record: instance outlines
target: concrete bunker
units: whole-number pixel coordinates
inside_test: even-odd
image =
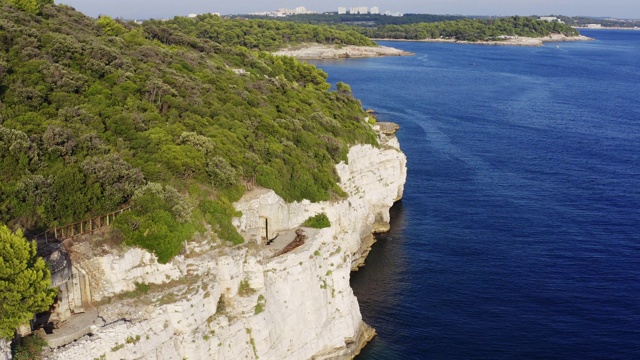
[[[29,329],[24,328],[20,330],[21,335],[26,335],[34,330],[42,328],[47,334],[51,333],[74,315],[84,313],[91,303],[91,296],[90,292],[89,279],[85,271],[73,265],[67,251],[62,243],[47,243],[38,247],[38,255],[44,258],[48,265],[51,272],[51,286],[57,289],[58,293],[55,301],[48,311],[37,314],[31,322]]]

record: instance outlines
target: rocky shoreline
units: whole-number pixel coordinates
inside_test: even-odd
[[[356,46],[350,45],[346,46],[319,44],[306,44],[296,47],[292,47],[276,51],[273,55],[281,55],[292,56],[298,59],[305,60],[331,59],[352,58],[362,58],[388,56],[409,56],[414,54],[412,53],[390,47],[382,46],[376,46],[372,47],[366,46]]]
[[[591,41],[595,39],[583,35],[575,36],[568,36],[561,34],[552,34],[548,36],[539,38],[521,37],[512,37],[501,40],[485,41],[478,41],[474,42],[468,41],[460,41],[453,39],[430,39],[416,40],[382,39],[374,39],[377,41],[397,41],[428,42],[448,43],[467,44],[487,45],[506,46],[541,46],[548,42],[566,42],[587,41]]]
[[[391,56],[411,56],[413,53],[391,47],[383,46],[373,46],[375,47],[347,45],[347,46],[320,44],[305,44],[294,47],[291,47],[279,50],[272,54],[279,55],[291,56],[301,60],[344,59],[349,58],[361,58]],[[426,39],[418,40],[396,39],[373,39],[377,41],[420,42],[452,43],[463,44],[491,45],[502,46],[541,46],[548,42],[564,42],[591,41],[595,39],[583,35],[575,36],[568,36],[561,34],[552,34],[548,36],[539,38],[521,37],[510,37],[499,40],[470,42],[472,41],[460,41],[453,39]]]

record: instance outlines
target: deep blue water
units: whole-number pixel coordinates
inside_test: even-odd
[[[328,73],[330,82],[347,81],[365,108],[375,109],[380,119],[397,122],[401,127],[398,136],[408,159],[409,172],[403,201],[393,208],[392,231],[379,239],[363,270],[353,275],[352,283],[366,322],[376,328],[379,334],[357,359],[640,359],[640,31],[594,31],[582,32],[599,39],[593,42],[549,44],[538,48],[419,43],[384,43],[417,53],[412,57],[315,62]]]

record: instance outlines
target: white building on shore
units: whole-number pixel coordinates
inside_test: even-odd
[[[250,15],[272,16],[273,17],[283,17],[292,15],[307,14],[315,14],[316,12],[308,10],[303,6],[299,6],[294,9],[281,8],[274,11],[269,12],[265,12],[251,13]]]

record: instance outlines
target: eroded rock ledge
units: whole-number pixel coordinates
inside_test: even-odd
[[[365,46],[355,46],[351,45],[347,46],[316,44],[307,44],[296,47],[283,49],[273,53],[276,55],[283,55],[292,56],[298,59],[328,59],[351,58],[377,57],[384,56],[405,56],[414,55],[412,53],[390,47],[382,46],[369,47]]]
[[[243,215],[233,221],[248,242],[233,248],[219,241],[211,234],[204,234],[189,244],[186,252],[165,265],[158,264],[154,256],[141,249],[123,250],[119,253],[98,251],[89,243],[77,242],[70,250],[74,265],[81,269],[89,279],[91,296],[99,314],[90,328],[92,335],[48,352],[47,359],[219,359],[348,359],[354,357],[376,332],[363,322],[358,304],[349,283],[352,268],[361,265],[371,244],[372,232],[382,230],[389,221],[389,208],[402,196],[406,175],[406,158],[400,150],[393,125],[378,124],[380,147],[361,145],[352,147],[348,155],[349,162],[336,165],[343,189],[350,195],[341,201],[313,203],[307,201],[287,203],[271,190],[257,189],[248,193],[235,206]],[[274,256],[297,236],[296,232],[306,218],[324,212],[331,221],[331,227],[322,229],[302,228],[306,237],[303,244],[279,256]],[[149,291],[128,297],[121,293],[137,289],[134,283],[149,285]],[[274,238],[271,245],[266,245],[263,238]]]

